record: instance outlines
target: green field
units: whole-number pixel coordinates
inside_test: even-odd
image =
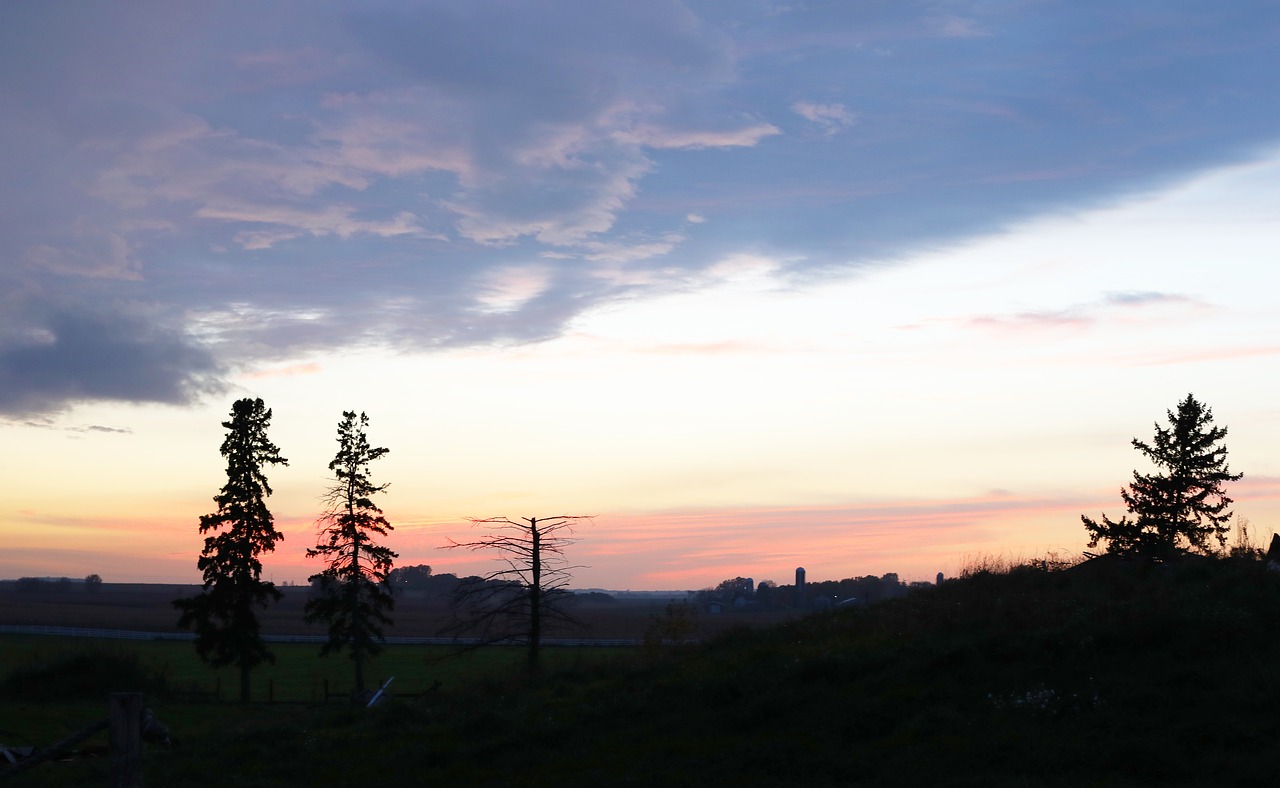
[[[199,660],[191,642],[164,640],[105,640],[23,635],[0,635],[0,678],[22,667],[52,664],[77,653],[133,655],[161,676],[175,698],[194,693],[214,693],[221,684],[222,701],[237,700],[239,674],[234,668],[212,669]],[[448,646],[390,645],[365,668],[370,683],[394,677],[390,690],[395,695],[418,695],[437,685],[455,687],[496,675],[503,675],[523,664],[524,652],[516,647],[500,647],[463,651]],[[255,669],[252,676],[253,701],[289,703],[325,701],[326,682],[330,693],[349,692],[353,687],[352,663],[343,655],[318,656],[318,643],[280,643],[269,645],[276,662]],[[551,647],[543,651],[549,667],[572,666],[584,660],[594,662],[614,658],[630,649],[584,647]]]

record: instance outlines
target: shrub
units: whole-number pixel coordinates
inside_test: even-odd
[[[138,655],[123,651],[97,649],[68,654],[47,662],[38,658],[13,670],[0,686],[0,694],[9,699],[28,701],[74,700],[97,700],[112,692],[142,692],[152,695],[164,695],[168,689],[168,683],[162,672],[142,662]]]

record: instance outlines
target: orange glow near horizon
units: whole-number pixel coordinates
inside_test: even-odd
[[[1100,490],[1089,498],[1020,497],[1001,494],[960,499],[883,501],[836,507],[783,507],[600,514],[578,526],[566,558],[575,566],[573,586],[622,590],[694,590],[737,576],[791,583],[796,567],[804,566],[813,581],[895,572],[905,580],[932,580],[939,570],[950,577],[983,556],[1026,561],[1054,552],[1079,555],[1085,540],[1080,514],[1122,513],[1123,507],[1114,491]],[[139,519],[52,517],[25,511],[21,527],[6,538],[6,560],[14,576],[81,576],[96,572],[108,582],[199,583],[196,561],[203,542],[198,530],[198,515]],[[430,564],[437,573],[483,574],[497,567],[495,555],[445,549],[449,539],[464,540],[475,535],[475,526],[466,520],[404,517],[384,542],[401,554],[396,565]],[[263,557],[265,575],[276,582],[301,584],[321,567],[303,554],[315,541],[315,518],[277,516],[276,525],[286,535],[275,551]],[[1280,508],[1280,477],[1247,477],[1233,486],[1236,512],[1254,521],[1254,540],[1266,544]]]

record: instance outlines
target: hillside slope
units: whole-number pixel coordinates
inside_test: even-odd
[[[186,740],[180,749],[147,753],[149,785],[348,785],[427,784],[592,786],[597,785],[1273,785],[1280,767],[1280,677],[1280,573],[1267,572],[1257,563],[1200,559],[1156,567],[1095,560],[1063,572],[1021,568],[1006,574],[981,574],[869,608],[829,612],[774,627],[737,631],[703,647],[636,654],[635,662],[496,683],[387,704],[371,711],[355,708],[246,709],[239,724]]]

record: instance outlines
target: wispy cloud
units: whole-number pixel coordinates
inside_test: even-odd
[[[1182,304],[1195,303],[1194,299],[1180,294],[1172,294],[1153,291],[1120,291],[1105,294],[1105,303],[1124,306],[1140,306],[1170,304]]]
[[[0,424],[30,428],[59,431],[77,434],[90,434],[94,433],[128,435],[134,432],[130,428],[101,425],[69,425],[48,417],[39,417],[24,420],[0,419]]]
[[[615,132],[614,138],[627,144],[656,149],[695,149],[757,146],[764,139],[781,133],[780,129],[771,124],[757,124],[746,127],[716,131],[708,130],[681,130],[649,125],[644,125]]]
[[[1126,291],[1107,293],[1094,302],[1073,305],[1059,309],[1035,310],[999,315],[980,315],[966,318],[964,322],[975,328],[1020,332],[1027,330],[1059,329],[1066,328],[1079,330],[1086,329],[1109,320],[1168,320],[1202,311],[1207,306],[1195,299],[1181,294],[1162,293],[1153,291]]]
[[[821,127],[824,133],[829,136],[852,126],[856,121],[856,117],[841,104],[824,104],[805,101],[797,101],[791,105],[792,110],[797,114]]]

